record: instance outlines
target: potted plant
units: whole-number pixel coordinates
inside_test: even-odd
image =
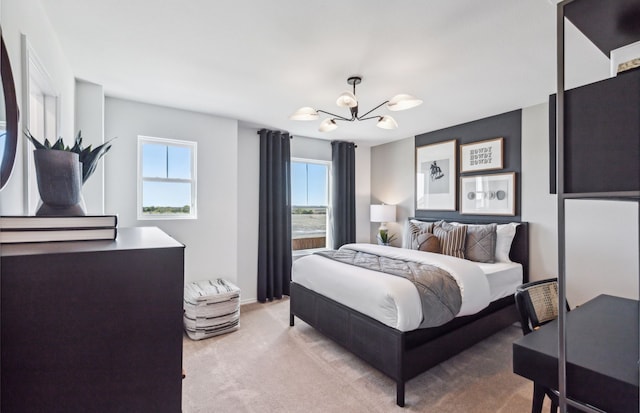
[[[377,236],[378,244],[381,245],[390,245],[392,241],[396,239],[395,235],[392,234],[390,235],[387,229],[380,229]]]
[[[39,194],[43,203],[37,210],[36,215],[86,215],[82,203],[81,190],[82,186],[94,172],[100,159],[111,149],[111,140],[93,149],[89,146],[84,149],[80,130],[77,135],[73,147],[65,146],[62,137],[58,138],[53,145],[46,138],[42,144],[26,129],[24,133],[28,140],[35,146],[34,157]]]

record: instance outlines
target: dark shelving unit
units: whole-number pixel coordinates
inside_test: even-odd
[[[640,69],[569,91],[565,91],[565,50],[564,39],[565,19],[569,20],[609,58],[612,50],[640,41],[640,0],[565,0],[557,4],[557,78],[556,113],[556,179],[558,206],[558,264],[559,304],[560,313],[558,319],[558,373],[560,412],[566,412],[567,407],[593,413],[602,413],[598,409],[567,397],[566,344],[566,259],[565,200],[572,199],[620,200],[639,203],[640,197],[640,170],[638,165],[640,138]],[[611,165],[610,157],[603,156],[603,149],[613,133],[623,133],[624,140],[615,142],[615,151],[609,156],[621,155],[621,164]],[[596,164],[596,168],[608,167],[604,179],[594,175],[593,170],[584,169],[589,162]]]

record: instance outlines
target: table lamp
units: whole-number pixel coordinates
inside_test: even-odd
[[[380,205],[370,205],[370,222],[379,222],[380,226],[378,230],[378,240],[385,244],[389,242],[384,242],[384,239],[388,239],[387,234],[388,228],[387,230],[386,223],[389,222],[395,222],[396,218],[396,205],[391,205],[382,204]],[[383,240],[379,240],[383,234],[384,234]]]

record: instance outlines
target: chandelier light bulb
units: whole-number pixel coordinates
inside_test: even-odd
[[[329,118],[327,118],[321,122],[319,129],[320,132],[330,132],[336,129],[338,126],[334,120]]]
[[[378,127],[382,129],[391,130],[396,129],[398,126],[397,122],[390,116],[386,115],[380,117],[376,125]]]
[[[292,114],[288,119],[295,120],[300,120],[304,121],[317,120],[319,116],[317,111],[310,107],[302,107]]]
[[[411,95],[407,94],[398,94],[391,98],[387,104],[387,108],[392,111],[399,111],[408,109],[416,107],[423,103],[423,101]]]
[[[343,92],[338,98],[336,102],[336,104],[340,107],[350,107],[348,108],[356,107],[358,104],[357,100],[354,94],[350,92]]]

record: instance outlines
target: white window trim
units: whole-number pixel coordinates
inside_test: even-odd
[[[60,106],[61,96],[44,65],[29,42],[26,35],[21,34],[22,68],[22,107],[21,120],[23,127],[29,128],[42,142],[46,137],[53,143],[59,137],[60,113]],[[37,209],[40,199],[37,184],[34,159],[32,153],[34,148],[27,139],[23,139],[24,143],[23,147],[25,160],[23,164],[23,173],[25,190],[23,196],[25,215],[33,215]],[[36,118],[37,114],[33,112],[31,95],[36,92],[43,98],[42,116]],[[40,132],[36,126],[36,122],[39,122]],[[66,141],[66,145],[72,145],[72,142]],[[32,90],[34,85],[38,90]]]
[[[197,219],[197,142],[182,140],[154,137],[138,135],[137,172],[137,220],[174,220]],[[143,178],[142,173],[142,148],[143,144],[153,144],[157,144],[186,147],[191,149],[191,179],[161,178]],[[143,190],[143,181],[154,182],[181,183],[191,183],[191,203],[192,207],[190,214],[143,214],[142,210]]]
[[[294,257],[298,257],[311,254],[317,251],[328,250],[333,243],[332,230],[331,232],[332,212],[332,201],[331,197],[332,191],[332,183],[331,179],[332,169],[332,162],[327,160],[322,160],[305,158],[291,157],[290,161],[293,162],[317,164],[327,166],[327,206],[294,205],[292,201],[291,205],[292,209],[298,207],[323,208],[327,208],[326,235],[326,247],[324,248],[309,249],[293,250],[292,253]]]

